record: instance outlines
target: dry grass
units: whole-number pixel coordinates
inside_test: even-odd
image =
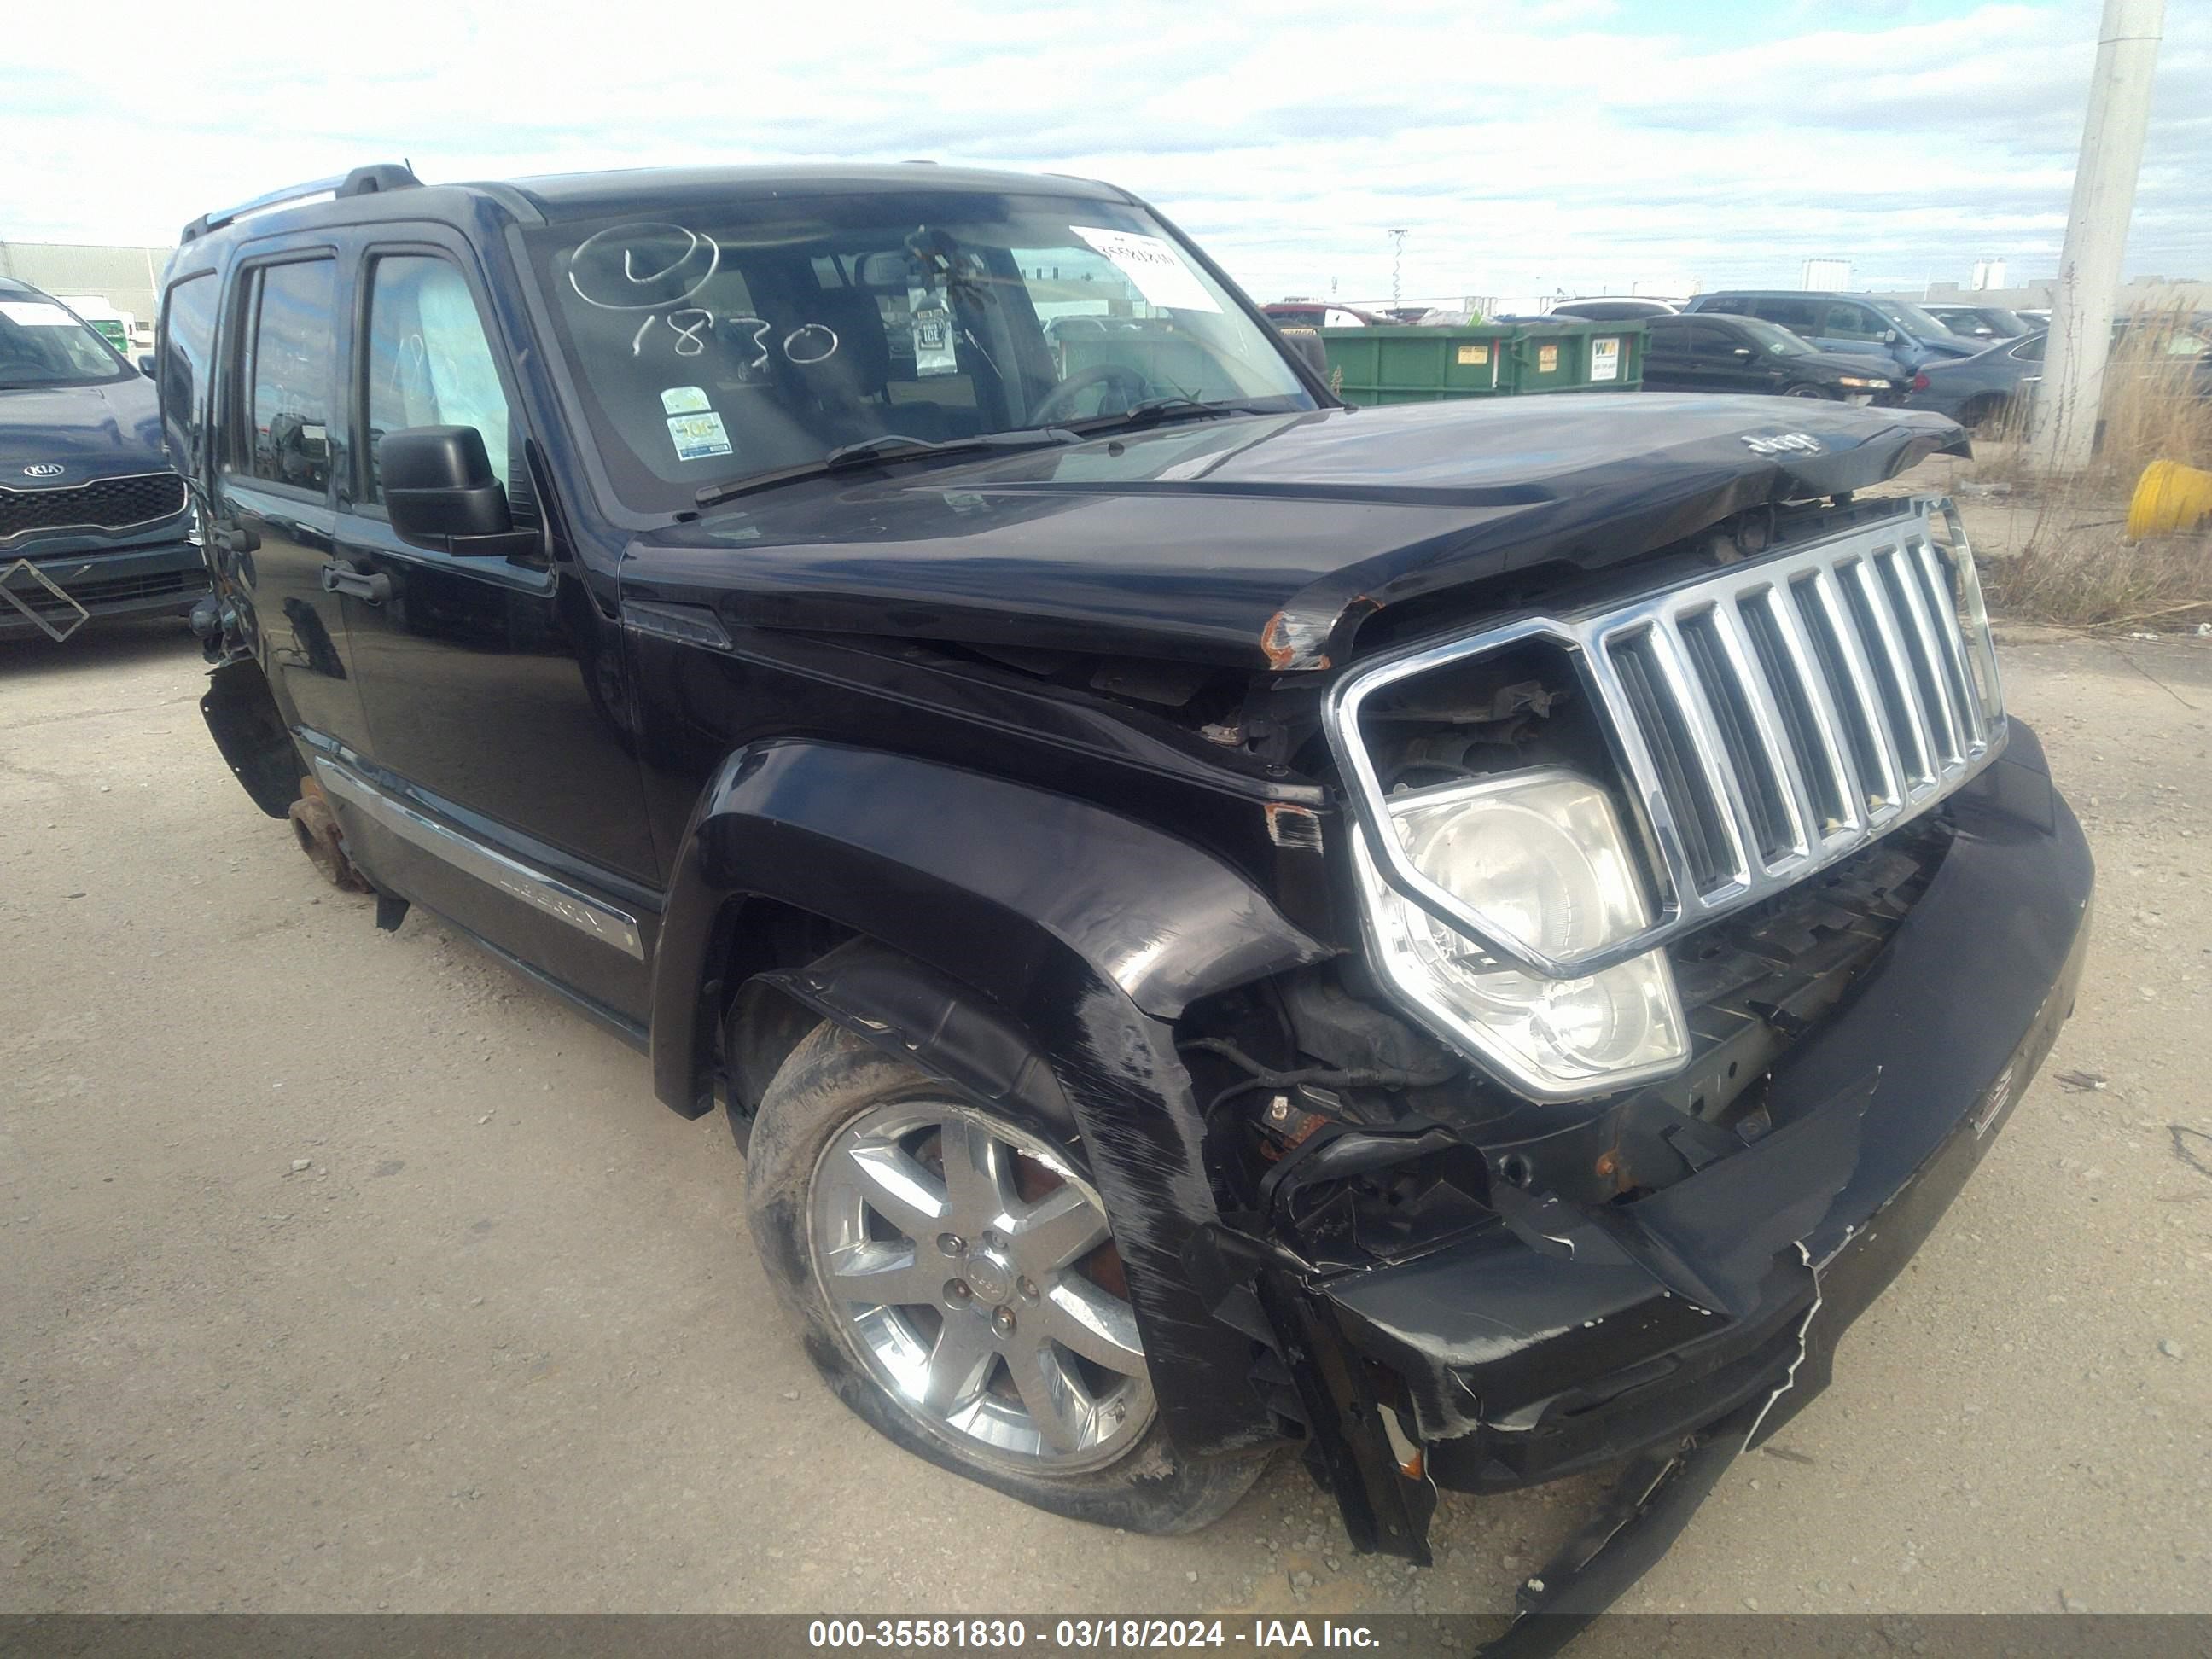
[[[1987,574],[1992,607],[2011,617],[2081,628],[2146,624],[2193,627],[2198,621],[2212,621],[2212,538],[2201,534],[2130,544],[2121,542],[2117,521],[2068,526],[2056,515],[2039,512],[2037,522],[2020,553],[1990,563]]]
[[[2204,335],[2186,310],[2137,313],[2108,364],[2097,449],[2092,465],[2079,475],[2053,479],[2033,471],[2019,415],[2009,415],[1980,435],[2003,441],[1990,447],[1990,461],[1975,470],[1979,481],[2002,483],[2033,513],[2028,532],[2017,554],[1992,563],[1989,574],[1993,602],[2011,616],[2079,628],[2160,622],[2172,627],[2212,619],[2212,535],[2203,531],[2130,544],[2121,540],[2129,500],[2145,465],[2161,458],[2212,471],[2212,407],[2191,340]]]

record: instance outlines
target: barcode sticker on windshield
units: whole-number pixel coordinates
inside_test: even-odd
[[[20,326],[71,327],[77,326],[77,319],[59,305],[41,301],[0,301],[0,314]]]
[[[679,460],[685,461],[732,454],[732,451],[720,415],[712,412],[670,416],[665,420]]]
[[[1221,309],[1178,252],[1163,238],[1111,229],[1073,226],[1072,229],[1122,272],[1149,303],[1165,308],[1218,313]]]

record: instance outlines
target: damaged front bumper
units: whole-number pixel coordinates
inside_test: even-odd
[[[147,616],[185,614],[210,586],[199,548],[185,539],[173,538],[147,544],[93,547],[64,554],[46,551],[0,552],[0,641],[40,635],[64,641],[85,623]]]
[[[1583,1206],[1505,1188],[1493,1194],[1503,1224],[1416,1258],[1320,1279],[1270,1268],[1273,1322],[1300,1327],[1307,1350],[1338,1340],[1352,1363],[1307,1366],[1304,1393],[1325,1392],[1314,1458],[1337,1494],[1355,1538],[1419,1559],[1434,1485],[1474,1492],[1505,1490],[1636,1457],[1613,1510],[1562,1565],[1589,1583],[1546,1582],[1522,1595],[1528,1607],[1613,1598],[1680,1527],[1732,1453],[1771,1436],[1826,1383],[1837,1339],[1901,1269],[1967,1179],[2070,1013],[2083,963],[2094,869],[2080,826],[2054,788],[2033,732],[2014,721],[2007,753],[1949,804],[1956,836],[1928,888],[1837,1012],[1797,1042],[1775,1066],[1766,1099],[1771,1131],[1672,1185],[1632,1203]],[[1388,1376],[1399,1384],[1397,1441],[1382,1431]],[[1622,1558],[1609,1574],[1595,1571],[1608,1548]]]

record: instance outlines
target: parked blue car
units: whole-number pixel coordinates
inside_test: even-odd
[[[1916,373],[1905,399],[1906,407],[1930,410],[1945,414],[1972,430],[1999,418],[2019,418],[2041,379],[2046,335],[2039,331],[2022,338],[2004,340],[1968,358],[1929,364]]]
[[[0,640],[40,636],[64,639],[88,620],[149,614],[185,614],[209,589],[209,576],[194,540],[185,483],[165,458],[155,386],[71,311],[27,283],[0,277]]]
[[[1722,290],[1693,297],[1684,308],[1690,313],[1720,313],[1757,317],[1789,329],[1822,351],[1855,353],[1886,359],[1899,370],[1904,380],[1925,364],[1973,356],[1987,343],[1956,334],[1918,307],[1868,295],[1803,290]]]

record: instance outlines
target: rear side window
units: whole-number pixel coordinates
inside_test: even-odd
[[[1878,341],[1890,326],[1872,312],[1856,305],[1837,303],[1827,307],[1825,325],[1820,331],[1829,337]]]
[[[1754,308],[1754,314],[1805,336],[1815,335],[1820,331],[1821,307],[1814,301],[1784,298],[1760,300]]]
[[[1700,307],[1702,311],[1728,314],[1753,314],[1753,304],[1750,300],[1738,297],[1716,298]]]
[[[188,476],[198,477],[204,459],[210,364],[214,345],[219,283],[214,273],[204,273],[173,283],[166,294],[157,343],[157,378],[164,441],[172,463]]]
[[[249,365],[251,432],[247,470],[255,478],[321,494],[328,489],[331,470],[330,420],[332,403],[335,264],[327,258],[262,267],[256,274]]]
[[[489,342],[466,281],[457,267],[434,256],[393,255],[376,258],[372,269],[368,357],[365,364],[369,468],[368,501],[382,501],[379,450],[385,434],[416,427],[443,425],[472,426],[479,431],[494,471],[514,490],[520,457],[506,394]]]

